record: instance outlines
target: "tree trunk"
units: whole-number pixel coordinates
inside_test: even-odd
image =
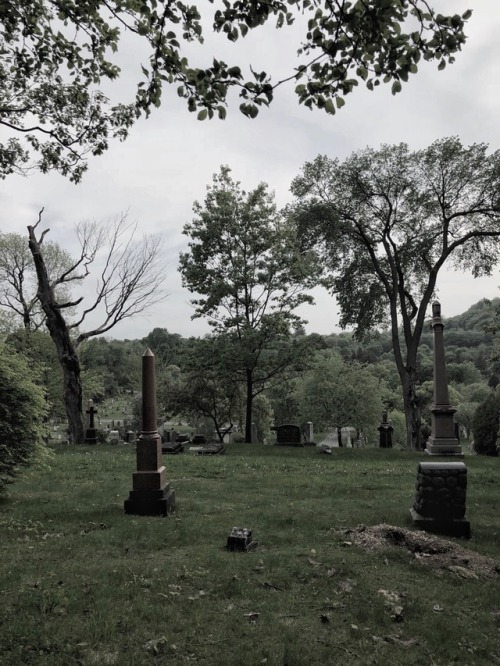
[[[245,431],[245,439],[246,443],[252,443],[252,429],[253,385],[253,375],[252,370],[247,368],[246,371],[246,408]]]
[[[34,227],[29,226],[29,245],[35,264],[38,282],[38,297],[46,317],[46,324],[57,351],[59,361],[63,370],[64,388],[64,401],[68,422],[70,443],[83,444],[85,439],[85,434],[82,415],[82,391],[80,365],[78,354],[70,336],[69,329],[59,307],[49,280],[41,249],[42,235],[39,242],[35,236]]]
[[[420,405],[418,397],[416,393],[416,370],[414,367],[409,369],[405,368],[401,377],[403,392],[405,417],[406,421],[407,445],[410,450],[420,450],[421,446],[420,438],[421,416]]]

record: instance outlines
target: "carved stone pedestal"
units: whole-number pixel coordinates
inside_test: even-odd
[[[447,535],[470,538],[470,522],[465,518],[466,508],[467,469],[463,462],[425,462],[419,464],[417,472],[416,491],[415,501],[410,511],[415,526],[430,532]]]

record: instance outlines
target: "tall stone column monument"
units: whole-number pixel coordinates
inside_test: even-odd
[[[155,357],[148,347],[142,358],[142,431],[137,442],[137,470],[133,475],[133,488],[124,504],[125,513],[139,515],[167,515],[175,509],[175,495],[166,478],[166,469],[162,462],[162,451],[161,438],[157,429],[156,385],[155,372]]]
[[[446,372],[444,341],[443,331],[444,327],[441,317],[441,307],[439,302],[433,302],[432,307],[432,325],[434,340],[434,361],[433,365],[434,377],[434,389],[433,404],[431,408],[431,435],[427,443],[425,452],[432,456],[446,456],[463,457],[463,453],[455,432],[454,416],[455,410],[450,403]]]

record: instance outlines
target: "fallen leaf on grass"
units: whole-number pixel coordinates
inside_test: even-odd
[[[435,604],[433,607],[433,612],[441,612],[445,609],[438,604]]]
[[[448,567],[451,572],[465,579],[478,579],[478,575],[473,571],[464,567],[456,565],[456,566],[452,565]]]
[[[260,614],[257,612],[246,612],[248,613],[244,613],[244,617],[248,618],[250,622],[255,623],[256,623],[257,620]]]
[[[283,591],[283,588],[277,586],[272,583],[267,581],[264,581],[260,583],[261,586],[268,589],[273,589],[279,591]]]
[[[321,564],[321,562],[320,562],[308,557],[307,559],[308,563],[312,565],[313,566],[320,566]]]
[[[348,594],[348,593],[352,592],[353,586],[352,581],[348,579],[339,582],[339,590],[344,593]]]
[[[404,639],[397,635],[392,634],[381,637],[380,636],[372,635],[372,639],[378,642],[393,643],[399,645],[403,647],[410,647],[418,644],[418,639],[414,638]]]
[[[383,589],[379,589],[378,592],[385,600],[385,604],[389,609],[391,618],[396,622],[401,622],[403,619],[404,608],[401,604],[401,600],[406,595],[403,593],[395,592],[391,592],[387,590]]]
[[[147,641],[144,645],[146,652],[156,655],[164,654],[167,649],[168,651],[168,644],[167,640],[163,635],[160,638]]]

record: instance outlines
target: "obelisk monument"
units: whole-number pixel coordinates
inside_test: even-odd
[[[432,456],[446,456],[463,457],[463,453],[455,432],[454,414],[456,410],[450,404],[447,380],[443,330],[444,326],[441,317],[441,307],[439,302],[433,302],[432,307],[432,321],[431,326],[434,338],[434,357],[433,361],[434,387],[433,404],[431,408],[431,433],[424,452]]]
[[[167,515],[175,509],[175,494],[166,478],[166,469],[162,462],[161,438],[157,428],[156,387],[155,370],[155,358],[152,352],[148,347],[142,358],[142,431],[137,442],[137,470],[133,475],[133,488],[124,504],[125,513],[140,515]]]

